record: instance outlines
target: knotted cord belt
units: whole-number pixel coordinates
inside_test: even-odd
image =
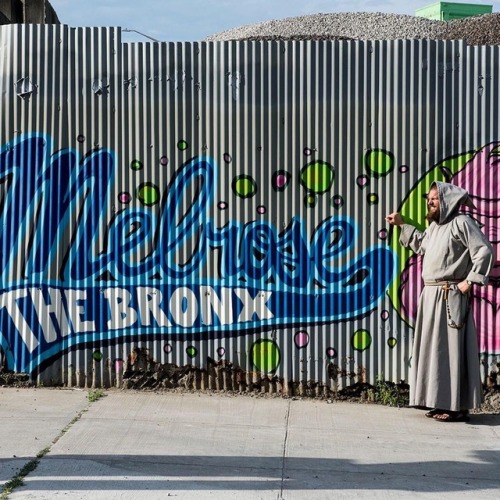
[[[458,330],[462,328],[465,323],[458,324],[452,319],[449,305],[448,296],[450,290],[452,289],[449,285],[455,285],[459,283],[464,280],[448,280],[444,281],[424,281],[425,286],[441,286],[444,292],[443,297],[444,302],[445,300],[447,314],[448,318],[448,326],[454,329]]]

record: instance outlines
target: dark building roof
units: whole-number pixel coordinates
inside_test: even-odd
[[[61,24],[54,9],[48,0],[0,0],[0,24],[17,24],[21,23],[40,24]]]

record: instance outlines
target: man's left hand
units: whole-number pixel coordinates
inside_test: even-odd
[[[466,280],[463,281],[457,284],[458,289],[459,289],[462,294],[468,294],[472,287]]]

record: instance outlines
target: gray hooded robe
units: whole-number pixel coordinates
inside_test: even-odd
[[[457,213],[461,205],[472,205],[467,191],[451,184],[434,181],[433,186],[437,187],[440,205],[440,223],[432,222],[423,233],[406,223],[401,228],[400,243],[423,256],[422,278],[425,284],[419,301],[410,369],[410,405],[456,411],[479,407],[482,401],[482,390],[480,377],[478,347],[475,324],[470,311],[470,297],[461,293],[456,284],[467,279],[476,286],[486,284],[494,259],[492,246],[471,217]],[[444,282],[449,282],[448,301],[444,300],[445,292],[442,287]],[[455,323],[455,328],[449,325]]]

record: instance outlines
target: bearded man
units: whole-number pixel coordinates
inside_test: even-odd
[[[448,183],[434,181],[427,196],[427,219],[430,223],[424,233],[405,222],[399,213],[393,212],[386,217],[387,223],[401,227],[400,244],[423,256],[422,278],[425,284],[419,300],[410,370],[410,405],[430,409],[425,415],[442,422],[463,421],[468,420],[468,410],[480,406],[483,395],[480,375],[478,347],[475,325],[470,310],[470,292],[472,287],[485,285],[494,261],[493,248],[473,219],[459,212],[461,205],[474,207],[466,190]]]

